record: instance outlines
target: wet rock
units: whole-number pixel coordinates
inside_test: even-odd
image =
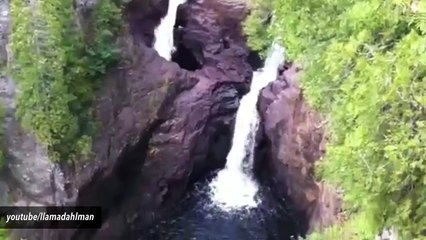
[[[323,152],[323,145],[325,137],[319,116],[309,108],[305,101],[297,80],[300,71],[296,66],[286,63],[279,68],[280,75],[277,80],[269,84],[261,93],[259,98],[258,107],[261,117],[259,142],[265,143],[256,150],[256,166],[262,166],[267,173],[277,193],[283,198],[287,198],[304,217],[305,230],[311,230],[328,226],[334,223],[341,207],[341,202],[334,189],[314,181],[314,163],[321,158]]]
[[[129,30],[136,40],[145,44],[148,46],[152,47],[154,43],[154,31],[156,27],[160,24],[162,18],[167,14],[168,6],[168,0],[122,0],[128,2],[124,10],[125,16],[129,24]]]
[[[201,41],[195,40],[187,40],[183,41],[182,39],[177,39],[177,44],[176,51],[172,55],[172,61],[178,63],[181,68],[192,71],[202,68],[204,62],[203,45]]]
[[[261,58],[259,53],[254,51],[250,51],[249,55],[247,59],[247,61],[253,69],[254,70],[256,70],[262,68],[264,65],[264,63]]]

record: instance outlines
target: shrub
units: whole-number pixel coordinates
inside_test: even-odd
[[[345,191],[346,210],[357,223],[360,216],[366,221],[365,226],[370,226],[367,232],[362,228],[354,229],[365,236],[371,237],[385,227],[395,226],[403,239],[423,239],[426,228],[426,96],[426,1],[406,0],[305,0],[273,0],[276,21],[271,25],[268,31],[272,36],[281,38],[290,58],[303,64],[305,71],[301,82],[310,104],[330,117],[331,138],[325,158],[318,166],[318,175],[325,180],[340,185]]]
[[[261,52],[262,55],[264,55],[265,51],[269,46],[272,41],[271,40],[267,32],[266,24],[271,13],[271,0],[266,0],[264,1],[251,1],[249,4],[250,9],[250,13],[247,17],[243,23],[243,29],[248,38],[247,42],[249,47],[253,50]]]
[[[100,0],[93,13],[93,24],[94,40],[85,43],[82,32],[77,28],[72,1],[50,0],[33,2],[29,5],[23,0],[11,1],[11,47],[13,55],[11,66],[12,77],[17,81],[20,92],[17,99],[17,115],[25,128],[31,130],[40,141],[46,145],[53,160],[71,161],[86,155],[90,152],[91,137],[94,131],[90,108],[95,89],[100,83],[100,79],[107,69],[117,62],[118,54],[114,42],[114,34],[118,33],[120,26],[120,8],[110,0]]]

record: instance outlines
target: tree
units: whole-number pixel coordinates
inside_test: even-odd
[[[17,100],[17,115],[25,128],[33,132],[40,141],[47,145],[52,160],[72,161],[90,153],[91,137],[94,132],[90,108],[94,93],[107,69],[114,65],[118,59],[115,43],[115,36],[120,30],[121,9],[110,0],[101,0],[96,6],[92,17],[93,25],[94,39],[89,42],[83,41],[83,33],[77,26],[72,1],[68,0],[64,1],[59,0],[31,1],[17,0],[11,2],[11,15],[12,21],[11,38],[11,47],[13,55],[13,61],[10,65],[13,78],[18,84],[20,90]]]
[[[275,20],[269,28],[269,34],[275,38],[280,37],[289,57],[303,64],[305,71],[302,80],[302,85],[311,105],[331,118],[330,125],[331,137],[324,160],[319,164],[317,174],[324,180],[340,185],[345,191],[346,210],[355,223],[361,215],[369,229],[357,229],[369,240],[384,227],[395,226],[403,239],[424,239],[426,228],[426,96],[426,1],[406,0],[273,0],[273,10],[275,14]]]

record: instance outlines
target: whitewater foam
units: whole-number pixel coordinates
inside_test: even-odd
[[[284,62],[284,49],[279,45],[274,43],[271,48],[262,70],[254,72],[252,80],[250,92],[245,95],[241,100],[239,108],[237,112],[232,147],[227,157],[227,162],[225,168],[218,172],[217,177],[213,179],[210,185],[212,202],[225,210],[234,210],[244,208],[255,208],[259,203],[256,197],[258,190],[258,183],[254,180],[251,169],[253,165],[255,137],[258,128],[259,120],[259,115],[256,107],[259,94],[262,88],[277,78],[278,71],[277,70],[280,64]]]
[[[177,14],[177,10],[180,5],[186,2],[186,0],[169,0],[169,5],[167,15],[162,19],[160,24],[155,30],[155,39],[154,48],[159,54],[161,56],[167,60],[171,59],[172,52],[174,51],[174,40],[173,36],[174,28],[175,23]]]

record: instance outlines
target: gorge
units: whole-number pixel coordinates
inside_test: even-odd
[[[284,61],[284,49],[275,43],[264,63],[258,53],[249,49],[241,24],[249,13],[246,3],[241,1],[175,0],[131,0],[121,2],[123,10],[121,17],[126,28],[116,37],[121,56],[118,65],[106,71],[91,103],[97,128],[91,147],[91,154],[76,161],[50,162],[48,151],[30,130],[20,126],[16,113],[15,96],[18,92],[19,84],[9,76],[2,76],[0,84],[0,99],[6,109],[4,145],[6,159],[0,182],[3,205],[73,205],[102,207],[102,227],[98,229],[19,229],[10,231],[10,239],[46,240],[127,239],[157,240],[200,239],[270,240],[293,239],[334,223],[341,208],[341,196],[323,183],[317,183],[313,173],[315,163],[324,153],[325,136],[320,117],[306,103],[297,80],[301,70],[295,65]],[[103,1],[80,0],[75,2],[75,10],[81,30],[89,40],[93,29],[94,8]],[[10,2],[2,1],[2,50],[10,59],[14,55],[6,48],[10,26],[8,16]]]
[[[253,73],[250,90],[241,100],[235,119],[234,134],[230,151],[227,155],[225,168],[217,172],[217,176],[213,178],[214,174],[195,183],[183,199],[177,203],[180,207],[175,207],[172,214],[161,221],[147,231],[141,231],[140,235],[148,239],[243,239],[296,239],[301,228],[292,220],[284,202],[281,202],[272,195],[268,187],[262,186],[261,192],[254,176],[253,168],[254,160],[255,138],[259,123],[259,118],[256,105],[260,90],[277,78],[278,66],[284,62],[284,52],[281,46],[274,44],[270,50],[269,54],[265,61],[264,68]],[[178,6],[177,1],[169,5],[168,12],[155,31],[155,40],[154,47],[161,56],[169,61],[174,50],[173,39],[174,16]]]

